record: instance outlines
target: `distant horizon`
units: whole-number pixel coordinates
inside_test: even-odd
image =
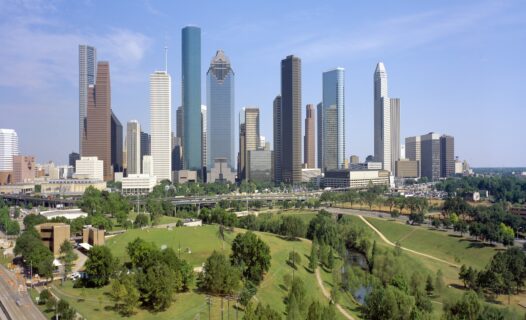
[[[345,68],[345,122],[346,158],[357,154],[361,161],[373,153],[373,74],[377,62],[384,62],[388,76],[389,96],[401,100],[401,143],[406,137],[434,132],[455,137],[455,156],[467,161],[472,168],[526,168],[526,139],[526,129],[522,123],[526,116],[526,106],[521,94],[524,90],[523,68],[517,66],[526,48],[526,4],[518,0],[504,2],[487,1],[464,3],[449,1],[444,2],[368,3],[348,3],[344,1],[321,3],[310,1],[280,3],[271,1],[262,5],[235,1],[224,4],[222,19],[213,19],[215,7],[184,3],[138,1],[128,2],[126,12],[122,12],[121,3],[96,1],[59,3],[40,1],[0,3],[0,57],[4,63],[0,64],[0,128],[14,129],[19,137],[20,154],[36,156],[37,163],[67,164],[70,151],[78,152],[78,44],[89,44],[97,48],[98,61],[109,60],[112,91],[112,108],[123,126],[131,119],[139,120],[144,132],[150,132],[148,78],[151,73],[165,68],[165,46],[168,46],[168,72],[172,78],[172,131],[176,132],[175,111],[181,102],[181,29],[185,26],[198,26],[202,29],[201,80],[201,99],[206,106],[206,72],[216,51],[221,48],[229,58],[235,73],[235,115],[245,106],[260,107],[261,135],[272,143],[272,101],[280,91],[280,60],[292,54],[302,59],[302,137],[304,133],[305,106],[322,101],[322,72],[339,67]],[[236,142],[239,123],[236,116]]]

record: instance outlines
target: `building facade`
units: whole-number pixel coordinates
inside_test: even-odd
[[[398,178],[418,178],[420,173],[420,163],[419,161],[404,159],[400,159],[402,160],[397,160],[395,164],[395,176]]]
[[[281,167],[282,159],[281,154],[282,156],[282,125],[281,102],[281,96],[279,95],[274,98],[273,104],[273,138],[274,154],[273,161],[274,181],[277,185],[282,182],[282,171]]]
[[[123,172],[123,129],[122,125],[116,116],[112,111],[111,116],[111,157],[112,167],[114,172]]]
[[[432,132],[421,136],[421,173],[422,177],[427,177],[431,181],[438,180],[441,176],[441,166],[440,162],[441,158],[440,151],[440,135]]]
[[[79,45],[79,153],[82,154],[83,147],[83,143],[86,138],[87,133],[86,128],[87,130],[86,124],[88,104],[88,87],[95,84],[97,69],[97,63],[96,48],[88,45]]]
[[[141,130],[140,123],[136,120],[130,120],[127,124],[127,133],[126,137],[127,149],[127,174],[140,174],[141,172]]]
[[[15,130],[9,129],[0,129],[0,184],[6,184],[12,182],[13,167],[13,157],[19,155],[18,136]]]
[[[235,183],[236,176],[235,173],[229,165],[227,158],[215,158],[214,161],[213,166],[211,166],[208,174],[207,181],[210,183]]]
[[[207,74],[207,93],[208,115],[208,148],[209,152],[208,165],[210,168],[216,158],[226,158],[230,167],[234,168],[236,164],[235,149],[235,109],[234,82],[235,74],[233,70],[229,59],[222,50],[218,50],[212,59]]]
[[[454,137],[447,135],[442,135],[440,138],[440,153],[441,177],[446,178],[455,175],[455,168],[454,145]]]
[[[260,143],[260,124],[259,126],[260,113],[259,108],[250,107],[252,108],[243,108],[240,114],[240,133],[239,160],[240,174],[239,179],[242,180],[248,179],[246,168],[248,153],[250,151],[259,149]]]
[[[335,188],[367,189],[372,183],[372,185],[384,185],[389,186],[390,183],[389,172],[384,170],[360,170],[339,169],[335,170],[326,171],[323,180],[324,187]]]
[[[182,99],[184,122],[183,128],[184,130],[183,139],[184,155],[184,168],[192,170],[200,170],[202,163],[202,143],[201,128],[200,124],[201,120],[201,29],[194,26],[189,26],[182,29]],[[154,162],[156,157],[154,156]]]
[[[207,106],[205,105],[201,105],[201,160],[201,167],[204,167],[208,165],[208,158],[209,150],[207,141],[208,137],[208,122],[209,122],[207,118]]]
[[[247,180],[254,182],[272,182],[272,151],[268,150],[249,150],[247,153]]]
[[[141,168],[142,166],[143,157],[146,155],[151,155],[150,149],[151,139],[150,135],[148,133],[141,131],[140,136],[140,146]]]
[[[150,153],[153,158],[154,170],[154,175],[160,181],[167,179],[172,180],[171,167],[171,152],[172,148],[171,133],[171,78],[167,71],[157,71],[150,75],[150,126],[151,138]]]
[[[390,99],[388,98],[387,73],[384,64],[379,62],[374,73],[374,155],[375,161],[383,162],[383,170],[392,171],[391,164],[391,123],[390,114],[391,116]]]
[[[81,159],[76,161],[76,166],[75,176],[80,179],[103,180],[104,176],[103,173],[104,165],[102,160],[100,160],[96,157],[81,157]]]
[[[289,184],[297,184],[301,183],[301,176],[302,150],[301,135],[302,131],[301,126],[301,61],[298,57],[291,55],[281,61],[281,111],[282,119],[281,138],[282,142],[281,163],[281,169],[282,181]]]
[[[145,174],[128,174],[128,176],[122,179],[122,190],[123,194],[147,194],[153,191],[153,189],[156,185],[157,181],[156,177]]]
[[[36,172],[35,157],[29,156],[15,155],[17,156],[13,156],[13,170],[12,183],[18,184],[25,183],[29,183],[34,181]]]
[[[323,122],[324,120],[322,137],[323,141],[323,167],[325,170],[340,169],[344,168],[345,156],[345,106],[344,83],[344,76],[345,72],[343,68],[336,68],[336,69],[324,72],[322,77],[323,93]],[[326,116],[328,111],[332,116]]]
[[[113,174],[111,154],[111,96],[110,73],[109,63],[105,61],[101,61],[97,63],[96,84],[88,86],[88,103],[86,123],[86,133],[82,148],[81,157],[98,157],[98,159],[103,161],[104,167],[104,180],[108,181],[113,179]]]
[[[70,237],[70,225],[63,223],[45,223],[34,226],[38,233],[43,244],[50,249],[54,256],[60,256],[60,247],[65,241],[69,241]]]
[[[306,164],[307,168],[315,168],[315,109],[314,105],[308,104],[306,107],[305,128],[304,143],[304,164]]]
[[[400,141],[400,98],[390,98],[390,119],[391,123],[390,127],[391,133],[391,167],[394,171],[395,167],[395,162],[401,158]]]

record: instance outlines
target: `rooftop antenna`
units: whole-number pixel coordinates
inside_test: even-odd
[[[167,37],[165,34],[165,44],[164,48],[165,52],[165,70],[167,74],[168,71],[168,50],[167,41]]]

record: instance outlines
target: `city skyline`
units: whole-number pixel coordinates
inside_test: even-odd
[[[457,155],[476,166],[521,166],[526,158],[522,141],[516,142],[508,137],[521,137],[523,129],[518,122],[525,110],[512,100],[522,101],[516,96],[520,83],[519,71],[508,66],[508,61],[499,60],[500,71],[491,79],[485,79],[479,74],[492,74],[487,63],[470,60],[478,46],[464,44],[465,54],[455,58],[447,71],[440,71],[441,60],[429,55],[429,50],[423,44],[405,43],[392,54],[379,50],[367,49],[349,59],[342,58],[346,50],[336,54],[321,50],[314,52],[302,40],[278,47],[279,54],[266,52],[248,60],[233,45],[233,41],[225,37],[229,26],[214,26],[190,16],[188,23],[199,25],[203,31],[201,61],[209,59],[217,49],[223,48],[230,53],[232,63],[236,65],[236,111],[244,105],[258,105],[261,109],[262,134],[272,141],[272,100],[279,91],[279,61],[283,56],[294,54],[302,58],[303,72],[302,82],[304,86],[302,102],[315,104],[321,100],[321,86],[319,78],[321,72],[335,66],[326,63],[336,63],[348,69],[345,92],[350,98],[346,102],[346,158],[351,154],[357,154],[362,158],[372,153],[372,124],[370,74],[376,62],[384,60],[392,76],[390,86],[395,88],[394,92],[403,99],[400,140],[413,135],[432,131],[447,132],[455,137]],[[14,77],[7,85],[8,71],[0,78],[0,92],[7,98],[0,105],[6,111],[0,126],[15,129],[20,136],[21,154],[34,154],[40,163],[54,160],[60,163],[67,163],[67,153],[77,149],[74,135],[64,135],[62,131],[73,132],[78,129],[78,109],[73,107],[78,102],[78,66],[71,67],[71,60],[76,64],[77,56],[74,52],[62,66],[53,65],[45,67],[58,77],[53,84],[37,83],[45,76],[37,71],[28,88],[36,89],[38,100],[42,97],[42,103],[32,103],[31,98],[15,96],[7,91],[20,92],[20,79]],[[150,27],[127,25],[133,32],[126,29],[106,29],[83,36],[83,30],[78,29],[73,38],[77,43],[69,43],[70,39],[55,44],[66,52],[76,51],[79,44],[87,43],[97,48],[97,54],[112,64],[112,106],[123,122],[137,118],[142,123],[148,123],[147,80],[150,73],[164,63],[162,45],[166,41],[147,32]],[[476,6],[455,6],[463,14],[472,14],[471,19],[459,26],[463,35],[483,27],[475,27],[475,22],[483,22],[485,17],[496,17],[493,23],[502,27],[503,18],[512,14],[515,2],[500,5],[484,3]],[[417,15],[427,13],[433,17],[432,22],[422,24],[430,27],[440,19],[452,18],[453,9],[423,4],[405,13],[397,10],[392,21],[385,16],[380,20],[404,26],[404,22],[393,22],[398,17],[410,17],[411,24],[422,17],[411,17],[410,13]],[[18,17],[27,13],[61,21],[69,21],[61,15],[76,6],[68,5],[51,14],[47,8],[22,10],[16,5],[8,4],[4,11]],[[116,38],[129,36],[132,41],[124,49],[138,54],[126,57],[102,39],[107,36]],[[68,30],[57,27],[46,31],[37,20],[31,26],[36,32],[23,38],[23,42],[30,37],[69,34]],[[482,121],[506,121],[507,125],[499,127],[497,135],[491,130],[466,130],[467,119],[473,126]],[[432,47],[449,45],[458,50],[460,36],[453,34],[457,41],[445,40],[443,36],[433,36],[424,42]],[[247,66],[248,61],[260,63],[255,68],[264,68],[269,71],[256,83],[247,76],[252,72]],[[181,73],[178,54],[169,54],[168,65],[173,67],[172,75],[178,80]],[[182,42],[177,37],[178,30],[171,28],[168,46],[178,52]],[[7,61],[38,61],[39,50]],[[481,87],[494,87],[495,91],[470,93],[466,93],[477,84]],[[172,85],[172,99],[181,99],[180,87],[177,80]],[[469,88],[462,88],[467,92],[460,92],[453,84],[460,80]],[[425,75],[433,78],[432,85],[420,80],[425,66]],[[29,26],[14,24],[14,31],[25,31]],[[237,45],[246,45],[247,36],[242,33]],[[486,51],[484,59],[491,60],[499,55]],[[425,63],[415,55],[427,52]],[[490,113],[494,105],[500,106],[498,114]],[[143,72],[145,62],[156,65],[149,66],[147,74]],[[360,29],[364,24],[357,23],[348,27]],[[512,57],[518,44],[506,53]],[[45,140],[36,139],[36,129],[43,133],[40,137]],[[366,6],[357,6],[356,10],[369,11]],[[122,62],[132,58],[129,68]],[[329,34],[329,30],[320,30],[321,35]],[[250,30],[255,34],[262,34],[262,30]],[[492,43],[506,40],[490,38]],[[409,54],[408,46],[418,51]],[[9,40],[1,37],[0,42],[5,44]],[[35,66],[43,69],[45,61]],[[134,46],[143,40],[144,47]],[[63,84],[57,94],[55,87]],[[478,45],[485,41],[477,37]],[[2,67],[9,71],[10,63]],[[503,118],[506,113],[515,116]],[[41,129],[43,121],[47,132]],[[280,43],[279,37],[272,44]],[[520,23],[512,18],[511,23]],[[315,15],[312,10],[305,13]],[[463,60],[472,64],[461,64]],[[201,91],[202,102],[205,93]],[[70,78],[77,80],[67,83]],[[51,101],[59,102],[52,106]]]

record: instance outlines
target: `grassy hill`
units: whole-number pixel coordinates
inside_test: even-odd
[[[181,257],[187,260],[194,266],[201,266],[213,250],[222,251],[229,254],[231,243],[237,233],[246,231],[238,229],[231,233],[227,233],[225,243],[218,238],[218,226],[208,226],[189,228],[159,229],[131,230],[108,240],[106,244],[116,256],[123,261],[127,260],[126,244],[138,237],[155,242],[159,247],[163,245],[173,248],[177,251],[180,245],[181,251]],[[283,276],[288,273],[292,274],[292,269],[286,262],[289,252],[293,250],[299,252],[302,258],[301,265],[294,272],[294,276],[303,279],[310,299],[315,299],[327,304],[327,299],[323,297],[317,285],[315,275],[307,271],[308,257],[310,250],[310,244],[309,240],[287,241],[275,235],[257,232],[257,235],[270,246],[272,258],[270,270],[261,284],[256,295],[256,300],[265,304],[269,303],[272,308],[281,312],[285,311],[284,299],[287,293],[283,283]],[[111,310],[113,304],[108,295],[109,287],[97,289],[73,289],[70,281],[63,286],[57,286],[56,292],[62,297],[69,301],[81,314],[89,319],[122,319],[118,314]],[[208,319],[209,313],[205,295],[193,291],[176,295],[176,300],[168,310],[155,314],[141,310],[132,318],[136,319],[195,319],[199,317],[203,319]],[[221,299],[212,297],[211,319],[221,319]],[[230,319],[235,319],[236,310],[230,302]],[[224,299],[224,319],[227,319],[227,301]],[[322,276],[330,278],[330,274],[323,271]],[[240,320],[242,312],[238,310],[238,316]],[[187,252],[186,248],[190,249],[191,253]]]

